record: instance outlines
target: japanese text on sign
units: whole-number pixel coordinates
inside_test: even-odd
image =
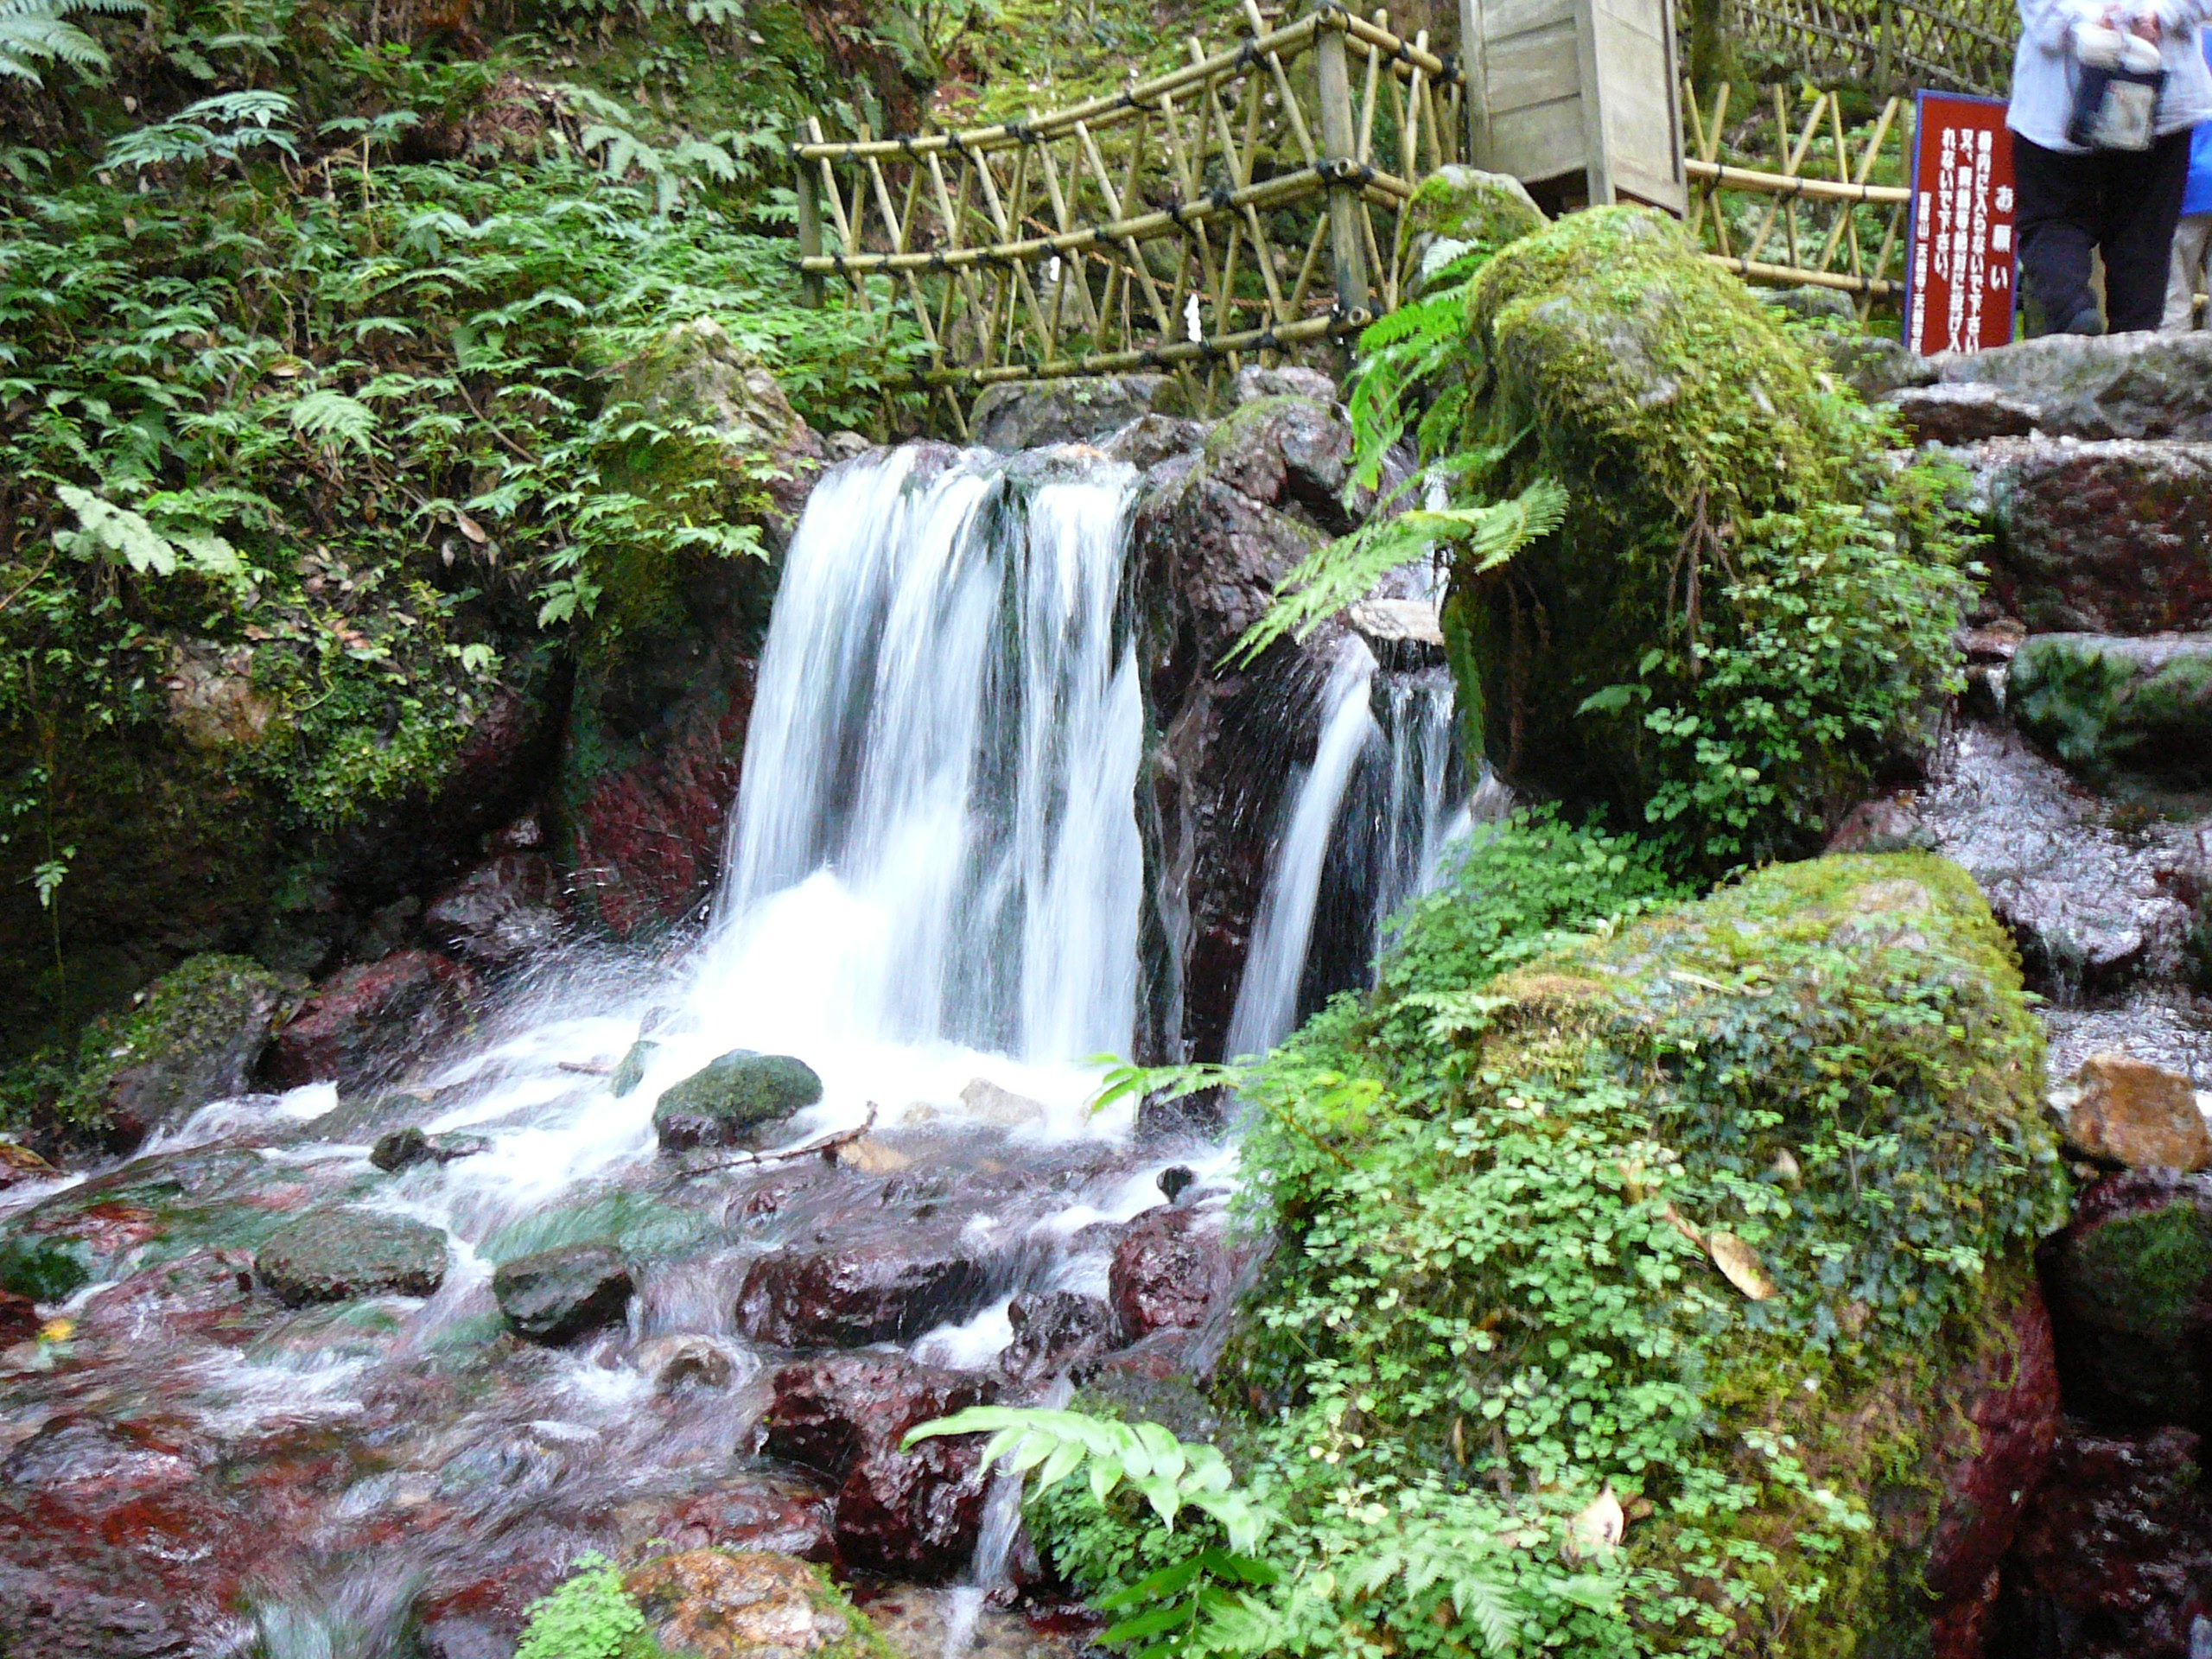
[[[1918,353],[1974,352],[2010,342],[2013,329],[2014,264],[2014,183],[2011,141],[2001,100],[1923,92],[1918,96],[1912,183],[1905,326],[1905,342]]]

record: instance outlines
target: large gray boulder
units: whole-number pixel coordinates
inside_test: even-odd
[[[2035,407],[2037,432],[2088,439],[2161,438],[2212,441],[2212,332],[2179,334],[2133,334],[2108,336],[2051,335],[1973,354],[1948,355],[1931,360],[1941,382],[1986,385]]]
[[[661,1093],[652,1116],[661,1150],[675,1153],[710,1147],[743,1147],[762,1145],[776,1128],[800,1110],[820,1101],[823,1090],[819,1077],[798,1058],[738,1050],[724,1055]]]
[[[401,1216],[349,1208],[311,1211],[273,1234],[257,1254],[254,1269],[264,1286],[289,1307],[388,1294],[427,1297],[442,1285],[448,1263],[445,1235],[423,1223]]]
[[[1993,539],[1988,553],[1990,604],[2037,631],[2138,634],[2212,628],[2212,443],[2125,439],[2089,442],[2032,437],[1977,444],[1960,453],[1974,474],[1976,503]]]

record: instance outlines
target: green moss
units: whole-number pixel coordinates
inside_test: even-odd
[[[37,1239],[11,1237],[0,1242],[0,1288],[42,1304],[60,1302],[92,1279],[91,1270],[81,1253],[70,1246]]]
[[[2094,1303],[2116,1328],[2180,1348],[2187,1338],[2199,1291],[2212,1276],[2212,1217],[2191,1204],[2177,1203],[2140,1215],[2120,1217],[2088,1230],[2077,1238],[2068,1268],[2068,1280],[2080,1300]]]
[[[2007,709],[2021,728],[2076,769],[2100,779],[2122,770],[2164,773],[2185,783],[2212,782],[2212,651],[2199,649],[2194,641],[2139,640],[2075,634],[2046,634],[2030,638],[2017,656],[2007,680]]]
[[[1891,435],[1885,420],[1827,382],[1803,345],[1737,279],[1707,263],[1680,227],[1660,215],[1624,207],[1574,214],[1510,243],[1475,278],[1470,333],[1488,378],[1465,406],[1457,447],[1489,458],[1479,482],[1494,499],[1548,477],[1565,486],[1571,505],[1562,530],[1494,572],[1460,572],[1453,583],[1465,702],[1482,711],[1486,753],[1517,782],[1654,827],[1689,865],[1708,870],[1812,850],[1894,755],[1925,747],[1955,664],[1951,639],[1964,594],[1955,512],[1932,474],[1896,475],[1879,458]]]
[[[1413,923],[1402,969],[1370,1001],[1339,999],[1246,1083],[1256,1121],[1243,1153],[1255,1214],[1278,1242],[1225,1362],[1218,1398],[1260,1444],[1248,1481],[1286,1516],[1269,1552],[1303,1594],[1271,1604],[1315,1642],[1347,1622],[1405,1652],[1493,1651],[1823,1658],[1924,1649],[1933,1603],[1920,1579],[1948,1460],[1975,1443],[1961,1411],[2005,1345],[2037,1238],[2063,1215],[2063,1175],[2040,1102],[2041,1041],[2007,938],[1963,871],[1924,854],[1831,859],[1766,870],[1696,902],[1654,910],[1629,857],[1594,859],[1591,842],[1529,845],[1524,830]],[[1629,1517],[1618,1550],[1575,1560],[1570,1520],[1610,1485]],[[1519,864],[1521,925],[1471,926],[1454,916],[1510,874],[1496,860]],[[1080,1547],[1106,1560],[1112,1520],[1090,1506]],[[1413,1560],[1450,1564],[1435,1579],[1388,1566]]]

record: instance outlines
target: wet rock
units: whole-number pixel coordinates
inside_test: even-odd
[[[926,1582],[944,1582],[965,1571],[974,1554],[991,1478],[981,1458],[983,1435],[963,1435],[928,1440],[909,1452],[886,1451],[865,1454],[849,1471],[837,1493],[834,1515],[840,1550],[855,1568]]]
[[[648,1548],[761,1550],[833,1565],[839,1560],[831,1515],[834,1495],[830,1487],[803,1475],[781,1471],[746,1474],[699,1492],[667,1498],[645,1499],[623,1507],[615,1516],[617,1539],[625,1554]]]
[[[1204,455],[1208,475],[1255,501],[1300,515],[1332,536],[1344,534],[1356,524],[1358,502],[1348,509],[1341,497],[1350,473],[1353,441],[1349,421],[1332,404],[1307,397],[1279,395],[1243,404],[1210,434]]]
[[[1942,383],[1986,385],[2038,409],[2038,431],[2086,439],[2151,438],[2212,440],[2212,334],[2130,334],[2110,336],[2050,335],[1980,353],[1933,359]]]
[[[149,987],[135,1008],[112,1021],[113,1036],[96,1071],[75,1086],[107,1120],[111,1144],[120,1150],[134,1147],[154,1130],[177,1127],[200,1105],[245,1091],[254,1065],[269,1042],[271,1020],[286,997],[279,978],[247,958],[212,955],[192,957]]]
[[[1944,779],[1914,802],[1925,841],[1967,869],[2018,942],[2034,988],[2066,1004],[2119,991],[2137,979],[2169,977],[2180,970],[2192,914],[2174,892],[2174,872],[2193,859],[2183,827],[2153,820],[2116,825],[2109,808],[2062,769],[2006,732],[1973,723],[1959,733]]]
[[[1900,388],[1881,400],[1896,411],[1912,442],[1959,445],[1996,438],[2024,436],[2035,430],[2037,407],[1990,386],[1966,385]]]
[[[504,1262],[494,1272],[492,1288],[501,1311],[518,1333],[536,1342],[556,1346],[601,1326],[621,1321],[635,1287],[629,1265],[618,1249],[601,1243],[561,1246]]]
[[[859,1232],[816,1248],[785,1248],[759,1258],[748,1270],[739,1295],[735,1314],[740,1331],[753,1339],[787,1347],[855,1347],[874,1342],[909,1342],[938,1324],[965,1319],[987,1300],[992,1279],[988,1266],[951,1229],[887,1226]]]
[[[1172,1096],[1166,1090],[1146,1095],[1136,1112],[1135,1135],[1141,1144],[1217,1139],[1226,1128],[1233,1103],[1228,1090],[1216,1087]]]
[[[2199,1659],[2192,1627],[2212,1613],[2212,1509],[2202,1485],[2198,1435],[2173,1427],[2127,1435],[2069,1425],[2057,1443],[2047,1476],[2024,1518],[2005,1573],[2002,1600],[1987,1652],[2008,1659]]]
[[[803,1062],[792,1057],[737,1050],[719,1058],[697,1072],[662,1091],[652,1116],[662,1151],[678,1152],[704,1147],[756,1147],[767,1144],[776,1128],[794,1114],[822,1099],[820,1077]]]
[[[914,1160],[909,1154],[896,1148],[881,1136],[865,1135],[839,1146],[834,1154],[838,1166],[861,1174],[874,1176],[893,1174],[911,1167]]]
[[[189,1659],[200,1650],[186,1621],[173,1620],[173,1610],[149,1597],[142,1586],[136,1593],[91,1588],[56,1573],[0,1560],[0,1637],[12,1659]]]
[[[1294,397],[1333,406],[1339,399],[1339,389],[1335,378],[1318,369],[1292,365],[1269,368],[1255,364],[1239,369],[1231,385],[1230,401],[1234,407],[1273,397]]]
[[[346,969],[315,989],[276,1036],[265,1069],[273,1082],[285,1087],[335,1079],[342,1087],[360,1086],[390,1076],[461,1027],[476,988],[471,971],[440,953],[405,949],[374,963]]]
[[[608,1084],[609,1091],[616,1099],[625,1097],[638,1087],[659,1045],[649,1038],[640,1038],[626,1051],[611,1075]]]
[[[435,1293],[444,1278],[448,1262],[448,1242],[440,1231],[408,1217],[358,1209],[342,1208],[310,1212],[274,1233],[255,1255],[255,1271],[261,1282],[287,1306],[387,1294],[426,1297]]]
[[[1961,453],[1974,476],[1974,499],[1993,539],[1983,559],[1989,568],[1987,606],[2022,620],[2035,632],[2087,632],[2131,635],[2212,628],[2212,444],[2124,440],[2089,443],[2037,439],[1980,444]]]
[[[2091,1055],[2076,1071],[2065,1100],[2065,1142],[2069,1152],[2108,1166],[2139,1168],[2160,1166],[2191,1173],[2212,1166],[2212,1140],[2190,1079],[2121,1052]]]
[[[0,1348],[29,1340],[35,1336],[42,1323],[35,1303],[29,1297],[9,1291],[0,1291]]]
[[[1041,1121],[1048,1114],[1044,1103],[1006,1089],[986,1078],[975,1078],[963,1087],[958,1097],[965,1116],[999,1127],[1014,1128]]]
[[[2091,1054],[2119,1048],[2190,1077],[2200,1090],[2212,1090],[2212,1001],[2171,984],[2134,987],[2124,998],[2091,1007],[2053,1007],[2044,1014],[2050,1038],[2048,1065],[2051,1076],[2068,1076]]]
[[[1127,1336],[1135,1340],[1169,1327],[1188,1328],[1201,1325],[1229,1287],[1230,1257],[1217,1217],[1167,1205],[1145,1212],[1128,1226],[1115,1249],[1109,1275],[1109,1300]]]
[[[2207,1365],[2212,1363],[2212,1186],[2202,1178],[2155,1168],[2107,1176],[2081,1195],[2072,1223],[2042,1245],[2037,1257],[2058,1337],[2059,1367],[2068,1412],[2094,1423],[2129,1428],[2171,1424],[2201,1427],[2212,1400],[2207,1388]]]
[[[2069,765],[2096,779],[2118,772],[2149,773],[2186,785],[2212,784],[2212,633],[2130,639],[2079,633],[2032,635],[2015,658],[2007,680],[2006,708],[2020,728]]]
[[[772,1401],[760,1419],[761,1450],[767,1455],[840,1478],[862,1458],[895,1452],[902,1437],[914,1427],[995,1399],[996,1384],[986,1377],[925,1364],[898,1353],[873,1351],[830,1355],[782,1368],[772,1379]]]
[[[1204,423],[1191,419],[1147,413],[1122,428],[1099,447],[1107,457],[1146,471],[1175,456],[1196,452],[1203,447],[1207,429]]]
[[[637,1369],[652,1379],[656,1393],[671,1394],[690,1386],[714,1390],[727,1387],[734,1371],[729,1351],[714,1338],[695,1333],[655,1338],[640,1345],[636,1355]]]
[[[234,1324],[251,1308],[254,1262],[250,1253],[228,1248],[195,1251],[134,1274],[94,1295],[85,1306],[77,1323],[79,1335],[94,1338],[111,1336],[144,1340],[159,1329],[174,1338],[190,1332],[205,1332]]]
[[[388,1132],[378,1137],[369,1154],[369,1161],[377,1168],[394,1173],[420,1164],[432,1162],[442,1164],[486,1151],[492,1144],[486,1136],[462,1132],[443,1132],[433,1135],[412,1127]]]
[[[30,1148],[11,1141],[0,1141],[0,1192],[29,1181],[50,1179],[60,1173],[52,1163]]]
[[[2051,1323],[2040,1294],[2031,1285],[1974,1363],[1948,1381],[1946,1396],[1958,1403],[1962,1423],[1948,1419],[1940,1437],[1942,1501],[1926,1567],[1926,1581],[1940,1599],[1933,1650],[1938,1659],[1979,1659],[1998,1598],[2000,1570],[2031,1497],[2043,1480],[2059,1433],[2061,1395]]]
[[[1098,1298],[1067,1291],[1016,1295],[1007,1312],[1014,1334],[1010,1344],[998,1356],[998,1367],[1011,1382],[1024,1385],[1040,1382],[1064,1373],[1082,1374],[1091,1363],[1121,1344],[1121,1332],[1113,1308]]]
[[[1149,412],[1173,412],[1165,407],[1175,385],[1171,377],[1159,374],[1129,374],[1092,378],[1002,383],[986,388],[977,398],[969,424],[975,442],[994,449],[1010,452],[1102,437]]]
[[[2,1469],[10,1482],[23,1486],[49,1489],[101,1489],[110,1493],[170,1487],[189,1480],[196,1471],[191,1461],[150,1433],[88,1417],[61,1415],[50,1420],[9,1455]]]
[[[625,1587],[644,1612],[650,1631],[663,1650],[700,1659],[791,1659],[842,1647],[865,1653],[862,1621],[810,1567],[783,1554],[700,1548],[650,1561],[626,1575]]]
[[[505,965],[553,947],[560,938],[559,882],[550,863],[538,852],[518,851],[499,854],[433,897],[422,915],[423,931],[461,957],[490,966]]]
[[[850,429],[836,429],[823,435],[822,439],[826,460],[833,464],[857,459],[877,447],[873,440],[862,434]]]

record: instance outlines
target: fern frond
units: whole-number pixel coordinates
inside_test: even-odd
[[[1564,492],[1550,481],[1540,481],[1509,501],[1467,508],[1417,509],[1370,523],[1319,550],[1283,577],[1270,610],[1245,632],[1224,658],[1225,665],[1249,665],[1267,647],[1287,634],[1302,641],[1325,620],[1363,598],[1390,571],[1447,546],[1458,549],[1463,569],[1474,575],[1496,569],[1525,546],[1557,528],[1567,505]]]

